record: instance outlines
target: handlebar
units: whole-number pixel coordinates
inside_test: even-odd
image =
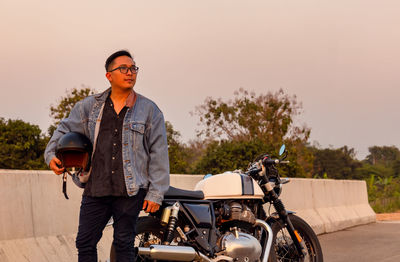
[[[245,173],[257,181],[260,186],[265,194],[264,201],[270,201],[271,194],[275,194],[276,198],[280,195],[282,184],[285,184],[289,182],[289,179],[281,179],[278,170],[275,165],[280,164],[288,164],[291,162],[283,159],[287,158],[287,154],[283,156],[281,155],[282,159],[276,159],[270,158],[269,154],[265,154],[257,158],[256,161],[250,164],[249,167]]]
[[[264,165],[279,164],[287,164],[291,162],[287,160],[272,159],[266,158],[268,159],[264,159],[263,162]]]
[[[264,158],[264,160],[257,161],[251,164],[250,168],[248,169],[246,173],[251,176],[255,175],[259,175],[263,170],[262,164],[265,167],[269,165],[276,164],[289,164],[290,162],[291,161],[285,160],[284,160]]]

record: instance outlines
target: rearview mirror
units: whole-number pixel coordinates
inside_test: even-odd
[[[279,155],[282,156],[285,152],[286,149],[285,144],[283,144],[280,149],[279,151]]]

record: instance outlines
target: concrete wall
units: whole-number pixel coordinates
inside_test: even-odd
[[[76,261],[76,251],[74,245],[74,238],[77,230],[79,210],[82,190],[75,186],[70,179],[67,188],[70,199],[66,200],[62,193],[62,178],[49,171],[26,171],[0,170],[0,261],[63,261],[64,259],[55,259],[59,256],[64,257],[67,252],[72,260],[67,259],[64,261]],[[293,179],[290,183],[283,186],[282,200],[288,209],[294,211],[309,223],[318,234],[339,230],[344,228],[375,221],[375,214],[368,203],[365,181],[300,179]],[[192,189],[203,176],[171,175],[171,185],[186,189]],[[107,229],[99,246],[99,260],[105,261],[112,239],[112,229]]]

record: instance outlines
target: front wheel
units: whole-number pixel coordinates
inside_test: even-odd
[[[289,261],[314,262],[323,262],[323,256],[321,247],[318,239],[316,235],[312,229],[304,220],[297,216],[289,213],[290,220],[294,228],[302,238],[302,244],[305,255],[303,259],[297,255],[297,251],[295,245],[292,240],[282,221],[277,222],[272,224],[272,230],[274,236],[271,251],[270,261],[278,261],[285,262]]]

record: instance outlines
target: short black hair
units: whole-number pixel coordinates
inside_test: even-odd
[[[112,63],[115,58],[122,56],[127,56],[133,59],[133,58],[129,51],[125,50],[119,50],[108,57],[105,63],[105,68],[107,72],[109,71],[109,67]]]

